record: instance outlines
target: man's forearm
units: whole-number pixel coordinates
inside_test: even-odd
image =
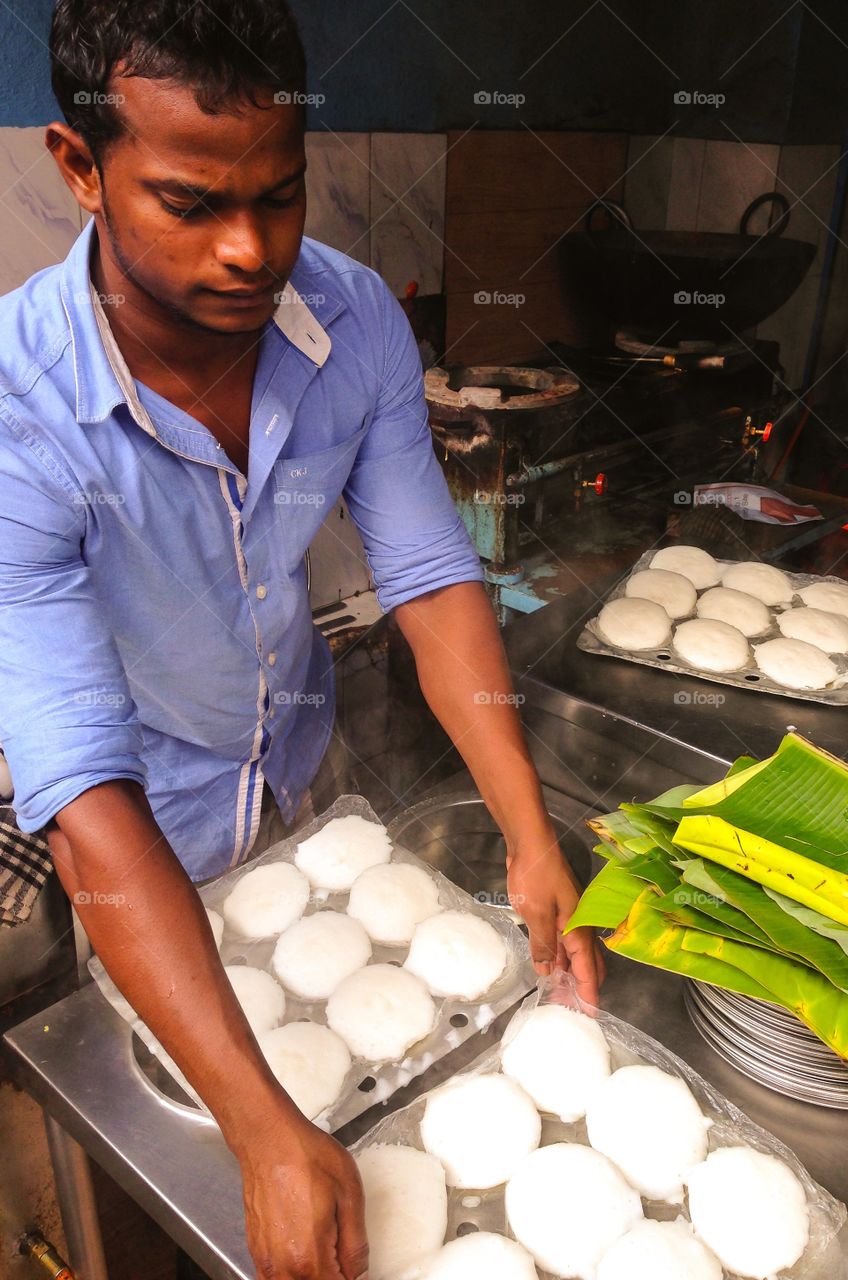
[[[549,829],[538,776],[529,753],[517,709],[513,685],[494,612],[482,584],[471,582],[445,587],[396,608],[397,621],[414,654],[419,681],[427,703],[466,761],[484,800],[510,844],[545,837]]]
[[[271,1074],[224,972],[204,909],[196,890],[158,827],[141,787],[128,780],[105,783],[90,789],[59,812],[49,838],[57,872],[103,965],[119,989],[169,1053],[217,1119],[226,1141],[237,1153],[254,1117],[266,1116],[271,1105],[278,1113],[294,1106]]]

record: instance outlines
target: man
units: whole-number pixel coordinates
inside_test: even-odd
[[[383,609],[394,609],[431,707],[463,755],[507,840],[510,894],[529,925],[533,957],[542,972],[557,961],[557,935],[576,904],[578,889],[557,848],[514,708],[502,698],[512,686],[476,557],[450,500],[431,447],[417,350],[402,309],[376,274],[326,246],[305,238],[304,58],[294,23],[282,0],[60,0],[50,35],[54,90],[68,122],[50,125],[45,140],[76,199],[93,216],[64,263],[49,268],[0,301],[0,523],[4,560],[0,581],[0,736],[13,774],[18,822],[28,832],[48,824],[56,868],[107,971],[208,1104],[242,1169],[248,1242],[259,1274],[268,1277],[360,1277],[368,1267],[360,1185],[348,1153],[303,1118],[268,1070],[228,983],[193,884],[256,855],[263,789],[290,825],[324,753],[332,728],[332,673],[326,646],[310,622],[303,554],[330,506],[342,492],[363,539]],[[596,998],[593,938],[576,930],[566,956],[587,998]]]

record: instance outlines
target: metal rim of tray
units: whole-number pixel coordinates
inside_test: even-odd
[[[743,1074],[777,1093],[819,1106],[848,1111],[848,1066],[790,1013],[779,1007],[688,978],[684,988],[684,1003],[693,1026],[713,1050]]]

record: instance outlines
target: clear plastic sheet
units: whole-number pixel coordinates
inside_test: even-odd
[[[370,1063],[355,1059],[338,1102],[316,1118],[315,1123],[333,1133],[375,1104],[384,1101],[470,1037],[489,1026],[493,1019],[516,1003],[534,986],[536,979],[526,939],[518,927],[500,909],[480,903],[402,847],[394,845],[391,862],[412,864],[421,868],[439,885],[439,901],[442,908],[468,911],[492,924],[507,945],[507,964],[503,974],[482,999],[475,1002],[436,998],[437,1017],[433,1031],[399,1062]],[[242,876],[270,862],[293,862],[297,846],[332,820],[355,814],[371,822],[380,822],[372,808],[361,796],[342,796],[326,811],[291,837],[274,845],[258,857],[199,889],[203,905],[220,913],[223,902]],[[206,1107],[171,1058],[114,985],[98,958],[89,960],[89,968],[103,994],[184,1091],[208,1115]],[[223,964],[243,963],[271,973],[271,958],[278,938],[249,941],[225,931],[220,953]],[[305,1002],[286,991],[286,1011],[283,1024],[304,1020],[326,1025],[326,1002]],[[324,909],[345,911],[349,894],[328,894],[312,891],[305,915]],[[374,943],[371,963],[403,964],[409,948]]]
[[[657,650],[628,651],[611,645],[599,631],[596,616],[586,622],[577,640],[577,647],[584,651],[653,667],[678,675],[696,676],[710,682],[829,705],[848,706],[848,658],[844,655],[828,655],[840,674],[831,686],[820,690],[793,690],[778,684],[759,670],[752,655],[745,667],[731,673],[711,673],[688,665],[669,645]],[[802,602],[795,598],[791,605],[770,607],[771,623],[768,630],[748,641],[751,647],[782,635],[777,623],[778,617],[792,607],[798,607]],[[815,583],[829,583],[845,587],[845,581],[836,577],[787,572],[783,570],[796,592]],[[633,575],[649,568],[655,551],[646,552],[636,563],[626,578],[622,579],[604,600],[603,604],[626,595],[626,583]],[[679,618],[672,621],[672,630],[687,619]],[[723,567],[737,562],[718,560],[718,564]],[[698,590],[698,598],[705,593]],[[696,616],[695,611],[687,617]]]
[[[788,1147],[753,1122],[675,1054],[654,1039],[625,1022],[601,1010],[590,1009],[577,998],[572,979],[560,974],[538,981],[537,990],[528,997],[510,1021],[499,1044],[476,1059],[453,1079],[499,1070],[502,1047],[510,1041],[530,1012],[540,1004],[559,1003],[596,1017],[609,1044],[613,1069],[637,1063],[650,1064],[685,1080],[703,1112],[712,1122],[709,1132],[709,1151],[722,1147],[745,1145],[785,1161],[803,1184],[810,1214],[810,1239],[804,1254],[792,1269],[780,1273],[780,1280],[841,1280],[848,1270],[844,1251],[837,1238],[846,1221],[846,1208],[814,1181]],[[504,1208],[504,1186],[472,1192],[448,1188],[448,1227],[446,1243],[471,1230],[490,1231],[511,1237]],[[355,1154],[372,1145],[399,1144],[424,1150],[419,1128],[429,1092],[383,1119],[350,1149]],[[585,1120],[567,1124],[555,1117],[542,1114],[542,1145],[568,1141],[588,1145]],[[645,1216],[659,1221],[687,1217],[685,1207],[642,1198]],[[557,1280],[549,1272],[538,1272],[544,1280]]]

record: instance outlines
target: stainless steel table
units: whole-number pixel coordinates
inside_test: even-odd
[[[244,1236],[239,1168],[213,1123],[196,1111],[165,1099],[136,1063],[130,1029],[106,1001],[93,983],[8,1032],[4,1046],[15,1080],[37,1100],[62,1131],[82,1146],[214,1280],[252,1280],[254,1273]],[[848,1197],[847,1124],[845,1114],[787,1100],[751,1082],[722,1061],[698,1037],[683,1008],[680,979],[610,955],[610,973],[603,993],[606,1008],[651,1034],[686,1060],[756,1121],[790,1145],[816,1178],[841,1200]],[[490,1043],[488,1037],[476,1037],[399,1093],[386,1105],[398,1107],[456,1070]],[[829,1280],[848,1280],[848,1233],[843,1233],[822,1273]],[[385,1112],[376,1107],[341,1132],[340,1139],[351,1143]]]

